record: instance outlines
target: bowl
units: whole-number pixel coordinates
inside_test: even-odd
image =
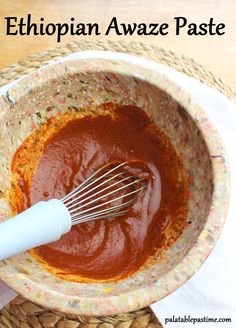
[[[62,280],[47,271],[27,252],[19,254],[0,263],[0,278],[24,297],[43,306],[63,312],[80,315],[109,315],[136,310],[149,305],[172,292],[192,276],[206,259],[217,241],[225,220],[229,196],[229,174],[223,146],[219,136],[203,110],[188,93],[159,72],[156,63],[137,57],[117,53],[88,51],[79,53],[77,59],[51,65],[39,70],[19,81],[0,97],[0,161],[1,165],[0,188],[0,219],[4,220],[12,215],[6,197],[7,192],[10,187],[10,165],[13,154],[28,134],[48,118],[73,109],[79,110],[90,105],[113,101],[123,104],[134,104],[142,108],[152,120],[170,139],[183,162],[189,177],[190,198],[189,202],[188,225],[181,236],[166,253],[162,261],[156,259],[153,264],[145,266],[142,270],[125,279],[116,282],[98,283],[79,283]],[[9,235],[9,242],[13,242]]]

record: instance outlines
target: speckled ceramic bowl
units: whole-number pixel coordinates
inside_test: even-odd
[[[50,308],[69,313],[88,315],[106,315],[132,311],[150,304],[168,295],[192,276],[208,256],[220,234],[226,215],[228,200],[228,170],[222,145],[217,133],[214,129],[203,111],[191,98],[188,94],[156,70],[155,63],[127,55],[98,52],[81,54],[80,59],[62,64],[56,64],[34,73],[19,82],[0,98],[0,170],[0,217],[2,221],[11,215],[5,196],[10,186],[10,165],[13,154],[27,135],[50,116],[59,114],[69,110],[79,110],[89,105],[112,101],[124,104],[135,104],[140,107],[151,117],[155,124],[167,134],[183,160],[189,175],[190,191],[190,201],[187,227],[182,235],[168,251],[162,261],[147,266],[141,271],[128,278],[115,283],[110,282],[97,284],[77,283],[61,280],[46,271],[26,252],[0,263],[0,277],[15,290],[30,300]]]

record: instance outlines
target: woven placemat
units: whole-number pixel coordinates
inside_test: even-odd
[[[179,55],[169,50],[164,49],[151,44],[135,41],[128,42],[122,41],[110,41],[106,40],[101,41],[97,40],[98,41],[83,41],[77,42],[77,41],[42,52],[31,55],[19,61],[0,70],[0,86],[4,85],[18,78],[28,74],[34,70],[74,52],[85,50],[106,50],[122,52],[142,56],[160,63],[165,64],[177,70],[197,79],[205,84],[214,88],[224,94],[233,101],[236,101],[236,93],[231,87],[223,82],[220,78],[215,76],[214,74],[192,59],[183,55]]]
[[[29,56],[22,60],[5,68],[0,70],[0,87],[18,78],[28,74],[34,70],[63,57],[71,53],[83,50],[104,50],[117,51],[142,56],[170,66],[175,69],[199,80],[207,85],[212,87],[224,94],[236,103],[236,95],[234,91],[219,78],[215,76],[209,71],[192,59],[175,53],[153,45],[134,41],[133,42],[97,41],[86,41],[78,42],[74,41],[64,46],[59,47],[40,53]],[[106,317],[101,317],[97,318],[71,315],[55,312],[37,305],[19,296],[0,311],[0,328],[49,328],[53,327],[60,328],[115,328],[160,328],[162,327],[149,308],[147,308],[129,313]]]

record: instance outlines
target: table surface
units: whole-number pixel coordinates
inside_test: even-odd
[[[134,0],[43,0],[32,1],[30,0],[12,1],[8,1],[0,0],[0,38],[1,42],[0,63],[0,69],[36,52],[43,51],[59,45],[56,41],[55,36],[30,36],[6,35],[6,23],[3,17],[15,16],[19,18],[24,17],[31,12],[32,16],[32,22],[40,23],[40,18],[44,17],[46,23],[52,22],[57,23],[70,22],[70,18],[74,17],[76,22],[85,23],[98,23],[102,32],[104,32],[112,17],[116,16],[119,23],[162,23],[167,22],[170,26],[169,34],[165,36],[118,36],[114,34],[107,36],[102,35],[98,36],[66,36],[62,38],[61,46],[71,40],[93,39],[126,40],[136,40],[149,42],[181,54],[191,57],[228,83],[235,91],[236,87],[236,32],[236,20],[235,16],[236,10],[236,0],[200,0],[196,1],[182,0],[150,0],[146,1]],[[225,34],[221,36],[187,36],[187,29],[183,29],[181,35],[175,37],[173,19],[176,16],[184,16],[188,19],[188,23],[194,22],[197,23],[209,22],[209,18],[213,16],[215,23],[226,23]]]

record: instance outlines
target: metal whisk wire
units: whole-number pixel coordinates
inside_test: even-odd
[[[63,235],[69,232],[72,225],[103,218],[109,219],[122,216],[130,210],[130,206],[134,203],[136,195],[145,188],[147,179],[136,176],[132,174],[124,167],[128,162],[121,163],[111,163],[102,167],[94,173],[78,187],[60,200],[55,198],[39,202],[12,218],[0,224],[0,261],[23,251],[49,243],[57,241]],[[14,243],[9,243],[9,235],[14,241]]]
[[[80,223],[103,218],[112,218],[121,216],[128,212],[130,205],[134,202],[136,194],[145,188],[144,179],[133,176],[124,171],[116,173],[115,171],[121,168],[127,164],[127,162],[117,164],[111,163],[102,167],[95,172],[75,189],[64,197],[61,200],[70,212],[73,225]],[[110,196],[115,197],[107,200]],[[120,195],[122,191],[126,193]]]

